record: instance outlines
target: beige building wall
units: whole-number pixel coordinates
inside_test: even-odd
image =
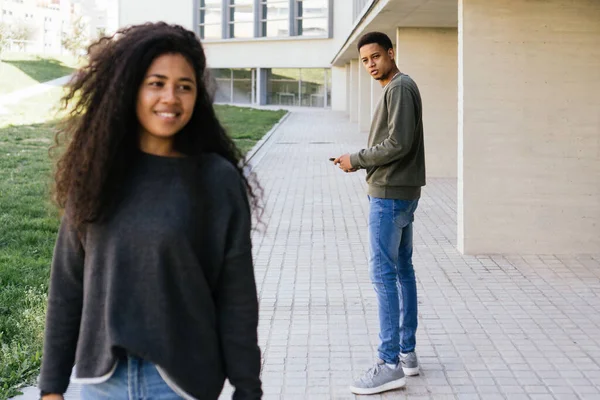
[[[359,116],[358,118],[359,110],[358,106],[359,102],[359,74],[361,66],[359,64],[358,59],[352,59],[350,65],[350,91],[349,116],[351,122],[358,122]]]
[[[333,31],[332,46],[328,61],[331,61],[336,51],[340,48],[351,33],[354,26],[353,16],[351,4],[348,4],[350,0],[333,0]]]
[[[358,120],[360,132],[368,132],[371,124],[371,114],[372,82],[373,80],[371,76],[367,71],[359,60],[357,63],[358,70],[358,83],[359,87],[358,100]]]
[[[432,177],[440,177],[457,178],[457,149],[458,69],[458,34],[457,29],[449,28],[398,28],[396,39],[396,60],[400,70],[413,78],[419,87],[423,104],[423,115],[427,176]]]
[[[119,0],[119,5],[118,18],[120,27],[148,22],[164,21],[170,23],[181,25],[190,30],[194,30],[193,21],[194,4],[193,0],[169,0],[168,4],[161,0],[144,0],[144,2]]]
[[[332,110],[339,111],[345,111],[347,106],[348,93],[347,92],[347,67],[331,67],[331,84],[332,88],[331,95],[331,106]]]
[[[234,39],[204,42],[204,46],[210,68],[327,68],[331,67],[332,39],[271,39],[255,38],[250,40]]]
[[[381,98],[382,93],[383,89],[378,81],[371,79],[371,107],[370,114],[372,119],[375,110]]]
[[[600,2],[594,0],[500,1],[477,0],[459,0],[459,54],[461,58],[459,85],[459,144],[462,154],[459,168],[458,247],[466,253],[597,253],[600,246]]]

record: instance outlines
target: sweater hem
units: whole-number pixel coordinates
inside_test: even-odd
[[[83,384],[98,384],[103,383],[109,380],[113,375],[118,365],[118,361],[117,361],[108,373],[104,375],[99,377],[85,378],[79,378],[75,376],[72,377],[71,380],[72,383]]]
[[[175,393],[181,397],[186,400],[199,400],[194,397],[190,395],[186,392],[173,381],[164,370],[157,365],[155,365],[156,368],[159,374],[165,382]]]
[[[414,200],[420,198],[421,192],[421,186],[381,186],[369,185],[368,193],[371,197],[388,199],[407,200]]]

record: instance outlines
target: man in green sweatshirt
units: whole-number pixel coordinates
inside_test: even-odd
[[[369,262],[370,276],[377,295],[380,325],[378,362],[354,382],[350,389],[354,394],[375,394],[405,386],[405,375],[415,375],[419,373],[419,367],[415,351],[417,323],[417,293],[415,276],[412,262],[413,244],[412,224],[422,188],[425,184],[425,164],[421,97],[417,85],[409,76],[400,72],[396,65],[393,47],[388,35],[378,32],[366,33],[359,41],[358,48],[362,64],[373,78],[379,82],[384,89],[373,116],[367,148],[353,154],[345,154],[335,159],[334,163],[347,173],[366,168],[370,207],[369,225],[370,258]]]

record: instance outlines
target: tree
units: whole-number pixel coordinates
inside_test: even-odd
[[[12,40],[17,42],[18,47],[23,52],[25,48],[25,42],[32,39],[35,32],[34,27],[27,23],[23,21],[18,21],[17,23],[13,24],[11,30],[10,35]]]
[[[97,39],[100,39],[106,36],[107,34],[106,28],[104,27],[101,27],[97,28]]]
[[[63,47],[68,51],[75,56],[80,56],[86,49],[89,41],[87,25],[81,15],[72,21],[69,31],[63,32],[61,42]]]
[[[10,43],[11,35],[10,31],[4,22],[0,22],[0,60],[2,55],[2,54],[8,47]]]

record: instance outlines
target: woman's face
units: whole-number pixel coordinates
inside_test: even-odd
[[[167,144],[172,144],[175,135],[188,123],[192,116],[197,95],[195,73],[191,64],[180,54],[165,54],[156,58],[150,66],[140,87],[137,98],[136,114],[140,125],[140,143],[146,147],[153,147],[157,145],[163,148]]]

